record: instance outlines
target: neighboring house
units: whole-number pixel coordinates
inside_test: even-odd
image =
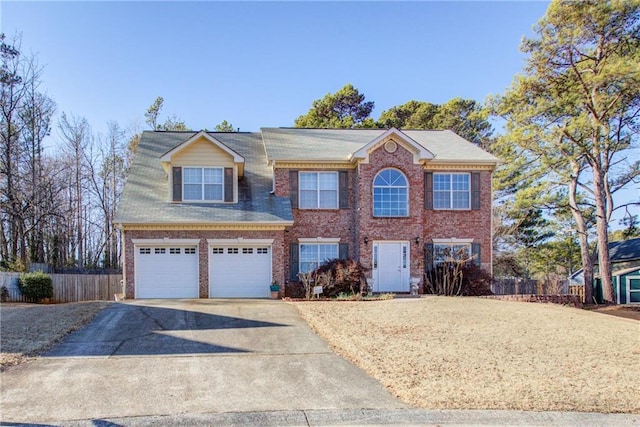
[[[410,292],[410,281],[417,282],[442,248],[462,249],[487,271],[492,269],[491,232],[492,200],[491,175],[499,160],[451,131],[350,130],[263,128],[260,133],[170,132],[143,132],[115,220],[123,232],[125,297],[130,298],[268,297],[272,280],[282,284],[299,280],[297,274],[312,270],[327,259],[348,257],[358,259],[369,268],[374,292]]]
[[[640,303],[640,238],[636,238],[623,241],[609,242],[609,250],[615,298],[617,304]],[[583,269],[581,269],[569,277],[571,285],[584,286],[584,281]],[[598,301],[602,300],[602,292],[599,288],[598,267],[596,263],[595,268],[595,296]]]

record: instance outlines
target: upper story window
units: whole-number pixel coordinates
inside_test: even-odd
[[[223,168],[211,168],[189,167],[183,167],[183,200],[223,201],[224,189]]]
[[[377,217],[404,217],[408,216],[408,185],[406,177],[399,171],[395,169],[386,169],[378,173],[374,180],[373,195],[373,215]]]
[[[299,208],[304,209],[338,209],[338,172],[299,172]]]
[[[470,173],[433,173],[433,209],[470,209],[471,200],[470,181]]]

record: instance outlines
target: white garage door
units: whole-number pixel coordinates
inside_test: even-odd
[[[209,268],[210,297],[219,298],[266,298],[270,296],[271,270],[271,246],[235,246],[215,245],[209,248],[210,257]]]
[[[136,298],[198,298],[198,256],[196,246],[175,246],[136,246],[135,251],[135,270]]]

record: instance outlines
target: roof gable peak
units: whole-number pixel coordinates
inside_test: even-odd
[[[399,144],[414,154],[414,162],[417,164],[433,159],[435,155],[399,129],[391,128],[386,131],[348,156],[351,161],[363,161],[364,163],[368,163],[369,154],[376,149],[389,141],[392,141]]]
[[[233,158],[234,163],[244,163],[245,159],[239,154],[217,139],[204,130],[201,130],[188,139],[161,156],[160,160],[163,162],[171,162],[172,157],[200,139],[203,138],[219,148],[228,154]]]

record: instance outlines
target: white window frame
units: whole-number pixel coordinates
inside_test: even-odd
[[[331,210],[335,210],[339,209],[339,192],[340,186],[338,172],[336,171],[298,171],[298,209],[314,209]],[[320,207],[320,196],[321,192],[320,187],[320,174],[328,174],[335,175],[336,188],[335,189],[335,207]],[[316,179],[317,184],[316,193],[316,202],[315,206],[311,207],[303,205],[302,200],[302,174],[314,174],[318,177]],[[311,190],[303,190],[306,191],[313,191]]]
[[[409,217],[410,208],[409,203],[409,181],[407,177],[403,172],[396,168],[386,168],[379,171],[375,176],[373,181],[372,190],[372,213],[375,218],[405,218]],[[406,189],[406,215],[388,215],[376,214],[376,203],[375,192],[376,188],[401,188]],[[392,170],[397,172],[404,178],[406,185],[400,186],[376,186],[375,182],[379,175],[387,170]]]
[[[332,259],[340,257],[339,239],[324,239],[318,238],[316,239],[299,239],[298,252],[298,258],[299,272],[303,273],[307,273],[316,269],[326,261]],[[313,246],[318,248],[315,261],[303,261],[302,256],[302,252],[303,246]],[[320,259],[320,254],[319,247],[322,246],[331,246],[335,248],[335,258],[326,258]],[[307,271],[302,268],[302,264],[312,263],[316,266]]]
[[[467,247],[470,262],[472,256],[473,258],[472,247],[473,239],[433,239],[433,266],[436,266],[438,261],[436,255],[437,251],[436,249],[438,246],[443,247],[449,247],[453,251],[454,247],[458,247],[463,246]]]
[[[224,167],[210,166],[182,166],[182,200],[186,202],[223,202],[225,198],[225,184]],[[221,186],[221,199],[205,199],[205,174],[205,170],[220,170],[222,179]],[[187,198],[186,196],[185,185],[197,185],[194,183],[185,183],[185,174],[188,169],[201,169],[200,195],[200,199],[195,199]],[[217,184],[206,184],[207,185],[219,185]]]
[[[633,294],[640,293],[640,291],[636,290],[631,291],[631,279],[636,280],[640,279],[640,275],[630,275],[628,276],[627,277],[627,300],[626,304],[638,304],[638,302],[631,302],[631,296],[633,292]],[[619,285],[620,283],[620,279],[621,277],[619,275],[618,280]],[[618,290],[618,303],[619,301],[619,297],[620,293]]]
[[[438,173],[433,173],[433,186],[432,190],[433,194],[433,210],[471,210],[471,173]],[[468,196],[468,207],[454,207],[454,193],[461,193],[464,191],[457,190],[453,190],[453,176],[457,176],[455,175],[461,176],[459,175],[467,176],[469,189],[467,190]],[[436,193],[444,193],[445,190],[436,190],[436,176],[442,176],[447,175],[450,177],[449,182],[449,189],[445,192],[448,192],[449,196],[449,202],[448,207],[436,207]]]

